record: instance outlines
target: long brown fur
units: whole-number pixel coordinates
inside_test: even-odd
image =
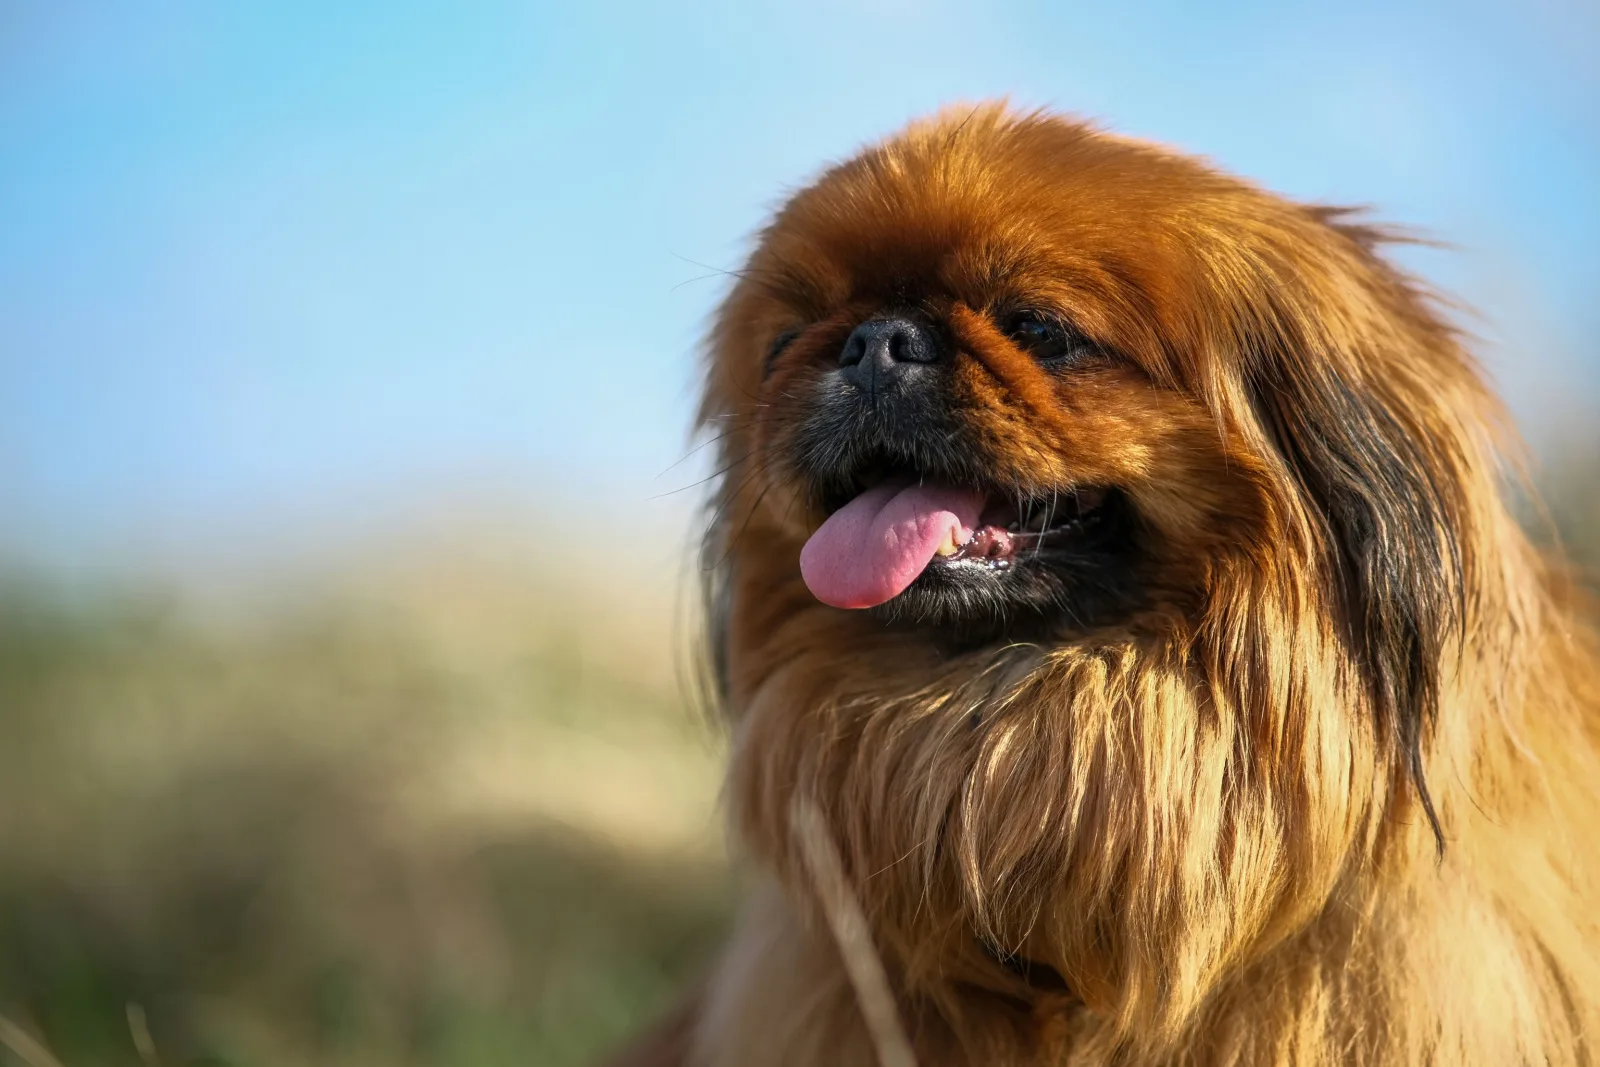
[[[835,168],[792,198],[767,229],[716,319],[702,421],[719,439],[723,475],[707,552],[714,588],[713,650],[733,745],[727,792],[737,842],[762,874],[727,956],[699,1002],[690,1046],[658,1061],[713,1067],[869,1065],[876,1057],[787,820],[797,795],[821,810],[867,916],[920,1065],[1588,1064],[1600,1057],[1600,658],[1561,567],[1536,552],[1505,504],[1516,443],[1474,363],[1425,290],[1379,256],[1387,235],[1338,210],[1297,205],[1171,152],[1052,116],[991,105],[943,113]],[[800,580],[798,549],[824,517],[798,485],[788,458],[811,383],[831,366],[851,325],[888,307],[924,312],[953,339],[957,401],[995,479],[1026,494],[1072,485],[1120,485],[1149,529],[1142,607],[1114,625],[1067,627],[1048,639],[953,650],[915,628],[818,604]],[[1020,301],[1058,308],[1112,357],[1054,375],[1020,352],[995,325],[997,310]],[[764,370],[774,336],[802,331]]]

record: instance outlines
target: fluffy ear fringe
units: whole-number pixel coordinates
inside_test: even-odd
[[[1366,681],[1375,714],[1399,755],[1443,857],[1446,838],[1424,774],[1423,753],[1428,732],[1436,722],[1450,642],[1465,635],[1472,451],[1455,423],[1425,414],[1439,410],[1437,397],[1418,395],[1429,387],[1428,361],[1441,357],[1459,363],[1463,358],[1446,328],[1417,311],[1424,298],[1371,251],[1383,234],[1366,228],[1333,226],[1330,212],[1315,211],[1323,243],[1343,244],[1310,261],[1333,276],[1314,286],[1285,270],[1259,291],[1270,295],[1270,313],[1252,316],[1262,328],[1248,338],[1251,393],[1267,431],[1301,492],[1308,517],[1321,544],[1342,640]]]

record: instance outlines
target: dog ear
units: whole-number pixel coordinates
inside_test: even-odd
[[[1442,854],[1445,839],[1424,775],[1421,747],[1438,711],[1444,655],[1452,634],[1459,634],[1465,614],[1464,535],[1467,512],[1464,454],[1439,394],[1426,388],[1429,367],[1466,367],[1447,328],[1432,317],[1408,284],[1374,256],[1360,231],[1344,235],[1356,243],[1358,264],[1381,273],[1378,291],[1356,283],[1324,287],[1340,302],[1369,299],[1380,306],[1360,308],[1315,306],[1279,307],[1272,317],[1274,338],[1257,338],[1251,386],[1261,417],[1292,473],[1325,547],[1345,642],[1364,674],[1381,727],[1391,734]],[[1401,328],[1360,331],[1348,324],[1361,321],[1399,323]],[[1291,286],[1277,289],[1273,302],[1291,299]],[[1404,302],[1399,307],[1381,307],[1394,298]]]

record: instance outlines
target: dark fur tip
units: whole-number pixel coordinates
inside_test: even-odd
[[[1381,729],[1389,735],[1432,830],[1441,858],[1445,847],[1443,828],[1425,779],[1422,748],[1437,716],[1444,651],[1464,618],[1465,585],[1462,535],[1466,506],[1463,490],[1448,474],[1455,462],[1444,446],[1401,426],[1384,399],[1334,373],[1292,382],[1272,379],[1288,363],[1283,361],[1257,388],[1264,415],[1315,514],[1321,519],[1344,642],[1364,674]]]

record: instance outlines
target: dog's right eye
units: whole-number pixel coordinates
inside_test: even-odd
[[[1093,350],[1094,344],[1059,319],[1034,311],[1023,311],[1012,316],[1004,326],[1010,339],[1046,367],[1057,367]]]
[[[770,374],[777,359],[800,335],[802,331],[798,328],[789,328],[779,333],[770,343],[764,358],[763,377]]]

